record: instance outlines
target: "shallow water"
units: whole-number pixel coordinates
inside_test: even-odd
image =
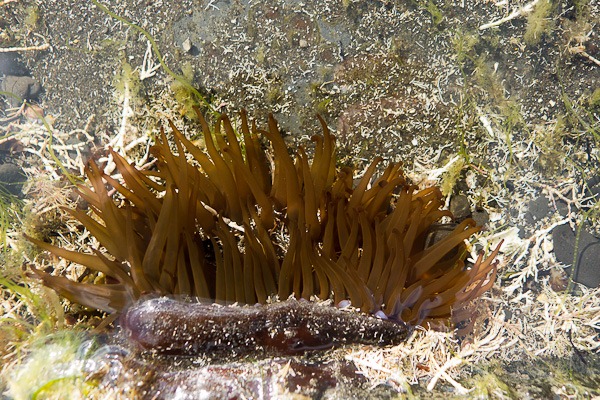
[[[600,275],[594,263],[600,250],[594,180],[600,169],[600,70],[596,19],[600,12],[598,2],[558,3],[545,10],[542,2],[491,29],[479,29],[483,25],[510,17],[520,6],[515,2],[449,2],[279,1],[266,4],[247,1],[183,1],[172,4],[118,0],[106,5],[138,28],[111,17],[91,2],[60,1],[0,3],[1,47],[30,47],[0,55],[0,75],[32,78],[2,81],[21,83],[2,87],[40,106],[13,110],[22,103],[2,103],[0,163],[18,165],[29,179],[17,195],[27,204],[44,202],[60,190],[41,191],[41,181],[64,182],[64,173],[48,151],[49,131],[53,134],[55,156],[75,175],[80,175],[87,158],[101,158],[109,142],[132,161],[143,165],[147,146],[168,117],[181,127],[191,93],[175,85],[165,66],[184,76],[216,110],[233,113],[244,107],[262,125],[268,112],[275,113],[292,149],[320,130],[314,114],[321,114],[338,138],[340,163],[364,166],[375,156],[404,163],[408,177],[422,188],[436,183],[444,188],[450,208],[467,198],[467,215],[479,215],[486,226],[473,251],[505,239],[497,284],[479,303],[480,319],[472,335],[458,342],[450,333],[418,332],[406,343],[395,347],[349,346],[312,358],[254,360],[214,366],[200,356],[195,367],[174,368],[180,362],[118,352],[74,357],[70,364],[37,386],[41,387],[73,367],[103,388],[143,397],[204,376],[214,378],[218,388],[189,387],[188,394],[205,391],[263,395],[295,392],[314,397],[360,397],[368,387],[378,387],[372,395],[414,394],[418,397],[462,396],[512,398],[599,397],[600,303],[597,287]],[[15,241],[23,220],[18,218],[7,224],[10,242],[2,247],[22,259]],[[4,381],[15,379],[19,358],[14,356],[3,372]],[[315,368],[329,387],[315,389],[310,380]],[[59,236],[70,232],[63,222],[53,227]],[[569,284],[569,273],[591,288]],[[35,357],[35,349],[20,360],[22,366]],[[105,361],[88,371],[86,364],[99,358]],[[248,373],[242,383],[232,377],[242,370]],[[80,277],[83,271],[68,267],[69,276]],[[68,315],[86,314],[80,309],[68,308]],[[6,294],[6,316],[14,305]],[[140,27],[156,42],[152,47]],[[13,276],[7,261],[3,273]],[[135,392],[136,381],[147,391]],[[159,67],[157,49],[165,64]],[[576,268],[563,270],[576,260]],[[140,81],[140,71],[149,76]]]

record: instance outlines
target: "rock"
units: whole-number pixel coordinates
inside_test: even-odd
[[[545,218],[551,214],[551,211],[548,198],[543,195],[532,200],[528,204],[528,208],[524,216],[523,222],[524,224],[523,228],[535,226],[537,222]]]
[[[0,165],[0,191],[16,196],[20,196],[22,194],[21,190],[23,185],[27,180],[25,174],[21,168],[14,164],[7,163]]]
[[[450,202],[450,210],[453,214],[456,221],[461,221],[469,217],[471,213],[469,201],[466,195],[458,195],[457,196],[453,196]]]
[[[476,222],[478,226],[485,226],[489,221],[489,214],[486,210],[481,208],[477,208],[472,214],[471,216]]]
[[[192,43],[190,39],[188,37],[182,44],[182,49],[186,52],[190,52],[192,49]]]
[[[41,86],[38,81],[31,77],[27,76],[19,76],[7,75],[5,77],[0,85],[0,90],[12,93],[12,96],[7,96],[7,99],[11,107],[18,107],[23,100],[36,100],[41,92]]]
[[[27,70],[20,61],[18,55],[14,53],[0,53],[0,76],[13,75],[20,76],[28,74]]]
[[[590,226],[583,226],[577,242],[577,232],[572,230],[568,224],[557,226],[553,231],[553,239],[554,249],[557,261],[567,265],[573,265],[576,242],[577,244],[577,252],[575,270],[572,275],[574,281],[592,288],[600,286],[600,268],[598,268],[598,261],[600,258],[600,238],[593,235],[586,229]],[[568,268],[566,273],[571,275],[571,268]]]

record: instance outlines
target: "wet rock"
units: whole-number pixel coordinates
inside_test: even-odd
[[[10,194],[14,196],[19,196],[23,193],[21,191],[23,185],[26,181],[26,177],[24,172],[20,167],[14,164],[9,163],[5,163],[0,165],[0,190],[2,193],[6,193]]]
[[[573,231],[569,225],[565,224],[557,227],[553,230],[553,239],[554,249],[557,261],[567,265],[572,265],[575,258],[575,271],[572,273],[574,281],[592,288],[596,287],[600,285],[600,268],[598,268],[598,260],[600,260],[600,238],[597,237],[590,233],[591,227],[587,226],[582,227],[577,241],[577,231]],[[567,274],[571,274],[571,268],[567,268]]]
[[[557,261],[572,267],[575,259],[574,272],[569,267],[566,270],[567,275],[571,275],[574,281],[592,288],[600,286],[600,268],[598,268],[598,260],[600,260],[600,235],[597,226],[590,225],[588,222],[583,222],[578,238],[578,226],[574,230],[567,224],[556,227],[553,231],[553,241],[555,254]],[[585,182],[583,196],[597,201],[600,194],[600,177],[594,176]],[[557,211],[561,216],[565,217],[569,215],[570,209],[568,204],[561,200],[556,202]]]
[[[476,222],[478,226],[485,226],[489,221],[489,214],[486,210],[481,208],[477,208],[472,214],[471,216]]]
[[[450,202],[450,210],[453,214],[456,221],[461,221],[469,217],[471,213],[469,201],[466,195],[458,195],[457,196],[453,196]]]
[[[549,204],[549,199],[542,194],[538,195],[540,196],[529,201],[526,206],[525,210],[521,210],[520,204],[511,205],[511,216],[515,221],[515,223],[522,235],[529,236],[537,229],[540,227],[540,221],[550,216],[553,212]]]
[[[588,197],[593,197],[596,199],[600,199],[600,175],[598,175],[593,177],[586,182],[585,189],[585,196]]]
[[[548,198],[543,195],[531,201],[528,204],[528,209],[525,215],[524,222],[526,226],[534,226],[537,222],[546,217],[550,214],[551,210],[549,206]]]
[[[0,53],[0,76],[11,75],[20,76],[28,74],[27,70],[20,61],[18,55],[13,53]]]
[[[12,107],[17,107],[21,104],[22,100],[36,100],[41,92],[41,86],[39,82],[33,78],[28,76],[19,76],[7,75],[5,77],[0,85],[0,90],[11,93],[13,95],[7,96],[7,100]]]

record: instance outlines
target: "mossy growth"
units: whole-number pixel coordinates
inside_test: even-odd
[[[462,65],[468,60],[474,61],[473,50],[479,42],[479,36],[475,33],[468,32],[458,31],[453,36],[451,40],[456,56],[456,61],[460,64],[458,65]]]
[[[255,54],[255,58],[259,65],[260,64],[261,65],[265,63],[266,56],[265,49],[265,45],[263,44],[259,44],[256,49]]]
[[[496,107],[498,111],[503,118],[503,125],[509,131],[523,124],[524,120],[520,110],[520,106],[515,100],[506,98],[505,93],[505,89],[499,75],[491,68],[490,63],[484,54],[475,60],[475,78],[479,87],[487,93],[492,100],[492,105]]]
[[[583,218],[582,222],[579,226],[577,231],[577,235],[580,236],[582,227],[589,227],[592,229],[591,233],[593,233],[597,238],[600,234],[600,196],[596,195],[588,204],[589,206],[588,210],[583,214]],[[586,189],[587,193],[592,193],[593,188],[592,188],[587,184],[590,182],[586,182]],[[571,274],[573,275],[575,269],[572,269]]]
[[[561,115],[553,126],[539,126],[533,133],[533,139],[535,144],[539,150],[539,155],[535,165],[543,175],[552,176],[564,166],[565,157],[563,140],[565,135],[565,124],[564,119]]]
[[[351,4],[356,2],[356,0],[342,0],[342,4],[344,9],[348,9],[349,8]]]
[[[128,102],[130,107],[132,107],[141,102],[141,90],[142,86],[139,75],[139,72],[133,68],[127,61],[123,60],[121,69],[121,73],[116,75],[114,81],[115,94],[119,103]]]
[[[582,18],[585,19],[589,17],[591,12],[590,1],[591,0],[573,0],[571,4],[574,6],[575,12],[575,17],[578,19]]]
[[[555,25],[555,23],[551,16],[554,6],[550,0],[540,0],[537,4],[534,10],[527,18],[527,26],[523,38],[524,41],[527,45],[532,46],[539,44],[543,35],[549,35],[552,31]]]
[[[564,92],[562,96],[562,101],[566,111],[564,118],[566,127],[566,130],[573,132],[581,132],[598,147],[600,144],[600,126],[596,114],[599,108],[597,97],[600,89],[596,89],[590,97],[583,96],[576,100],[571,100]]]
[[[190,63],[186,62],[181,67],[181,79],[175,81],[171,83],[171,90],[173,91],[175,99],[180,107],[180,114],[192,120],[196,120],[197,117],[193,107],[198,107],[205,103],[203,99],[198,97],[197,91],[194,91],[192,83],[194,79],[195,75],[194,67]]]
[[[40,338],[29,347],[27,357],[5,372],[6,376],[6,394],[15,399],[58,398],[87,398],[98,385],[94,380],[88,379],[84,361],[94,349],[93,345],[87,346],[82,335],[72,330],[65,330],[52,335]]]
[[[443,14],[439,7],[431,0],[428,0],[426,4],[423,5],[423,6],[427,12],[431,15],[432,23],[433,21],[434,26],[438,26],[443,20]]]
[[[265,98],[267,104],[271,105],[275,105],[276,104],[283,98],[284,94],[283,94],[281,86],[278,84],[274,84],[268,88]]]
[[[39,7],[36,5],[31,5],[25,9],[25,16],[23,20],[23,26],[26,31],[33,31],[38,25],[41,19]]]
[[[67,329],[64,309],[61,300],[55,292],[24,277],[22,267],[24,259],[32,259],[39,251],[19,235],[18,239],[11,235],[11,245],[4,247],[0,255],[1,268],[0,273],[0,306],[3,311],[0,316],[0,353],[1,362],[0,369],[0,392],[13,399],[57,398],[83,398],[85,393],[77,390],[73,385],[73,375],[66,376],[67,370],[58,364],[66,360],[66,354],[74,355],[74,351],[71,345],[75,334],[71,327]],[[24,207],[19,214],[19,222],[23,222],[19,230],[24,230],[41,236],[49,234],[35,229],[51,212],[46,212],[43,218]],[[10,233],[17,230],[12,223],[9,227]],[[78,385],[84,384],[82,372]],[[59,369],[63,375],[58,377]],[[74,397],[72,393],[81,394]]]
[[[21,339],[27,339],[29,335],[46,335],[65,326],[65,319],[63,307],[58,296],[53,291],[29,281],[25,282],[19,277],[0,277],[0,288],[10,294],[11,299],[3,299],[3,306],[11,302],[15,305],[0,318],[0,323],[2,335],[2,341],[5,345],[9,342],[6,335]],[[13,270],[17,263],[15,258],[6,257],[2,260],[8,263]],[[8,350],[8,344],[3,351]],[[24,261],[21,257],[20,264]]]
[[[489,96],[493,99],[494,103],[498,103],[505,100],[504,89],[495,72],[490,65],[490,63],[486,55],[482,55],[474,60],[475,66],[475,70],[474,77],[479,87],[487,92]]]
[[[23,202],[16,196],[8,192],[5,188],[0,185],[0,251],[4,253],[8,251],[7,240],[7,233],[11,227],[18,223],[20,211],[23,206]]]
[[[501,371],[501,366],[492,365],[487,371],[483,371],[481,375],[476,375],[468,380],[472,387],[471,398],[517,398],[516,394],[512,388],[505,382],[501,378],[498,373]]]
[[[63,307],[57,294],[47,288],[28,282],[24,282],[17,270],[17,261],[19,268],[23,261],[22,254],[19,261],[15,250],[10,255],[4,254],[0,257],[5,268],[0,276],[0,293],[2,293],[1,306],[4,311],[0,318],[0,341],[4,344],[0,349],[0,355],[5,366],[9,364],[12,357],[17,356],[30,346],[35,341],[63,327],[65,322]]]
[[[600,112],[600,87],[595,89],[593,93],[589,96],[587,100],[589,108],[592,112]]]
[[[331,104],[332,100],[331,98],[326,98],[322,100],[321,100],[316,103],[315,108],[316,113],[322,115],[327,113],[328,111],[328,106]]]
[[[456,184],[461,177],[463,169],[466,165],[464,157],[459,157],[453,162],[449,165],[446,171],[442,176],[440,184],[440,188],[444,197],[452,193]]]

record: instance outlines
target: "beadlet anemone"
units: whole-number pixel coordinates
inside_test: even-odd
[[[471,267],[465,267],[465,241],[480,229],[471,218],[461,222],[447,235],[432,245],[426,244],[427,238],[443,217],[451,217],[451,212],[442,209],[443,196],[436,186],[420,190],[406,182],[400,163],[388,165],[378,177],[375,172],[382,159],[376,158],[355,185],[353,168],[336,166],[335,138],[321,118],[323,136],[313,136],[314,154],[311,161],[302,147],[291,157],[271,114],[266,131],[249,122],[246,113],[241,111],[240,139],[226,115],[219,117],[213,131],[197,109],[206,147],[204,151],[190,141],[171,122],[173,151],[163,129],[151,150],[158,163],[155,171],[140,171],[115,152],[111,153],[122,177],[119,181],[107,175],[92,161],[86,171],[91,187],[80,185],[77,191],[87,201],[94,216],[77,209],[68,210],[103,246],[90,254],[67,250],[29,237],[33,243],[55,255],[105,275],[104,283],[80,283],[36,269],[35,273],[47,285],[71,301],[111,313],[121,311],[145,294],[194,296],[225,304],[238,303],[245,304],[266,303],[270,296],[327,299],[332,297],[336,303],[348,300],[365,313],[378,314],[411,325],[456,323],[467,319],[466,305],[491,287],[496,276],[495,258],[498,248],[486,259],[481,254]],[[263,147],[269,143],[273,151],[267,153]],[[110,195],[111,188],[121,196]]]

